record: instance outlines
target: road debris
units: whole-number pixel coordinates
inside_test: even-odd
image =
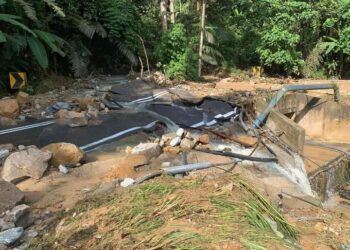
[[[3,168],[2,174],[2,178],[6,181],[15,182],[22,179],[26,177],[30,177],[36,179],[40,179],[45,172],[48,166],[48,162],[51,158],[52,154],[50,152],[42,151],[38,149],[34,148],[29,148],[22,151],[12,153],[5,161]]]

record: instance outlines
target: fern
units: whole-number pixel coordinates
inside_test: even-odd
[[[27,17],[32,20],[36,22],[38,21],[38,20],[35,9],[33,7],[31,4],[23,0],[12,0],[15,2],[21,5]]]
[[[59,7],[55,1],[56,0],[43,0],[46,4],[54,10],[56,14],[62,17],[65,17],[66,16],[64,12],[61,7]]]
[[[132,65],[137,66],[139,61],[138,62],[138,57],[123,43],[119,41],[116,42],[119,49],[124,56],[126,56]]]
[[[74,41],[70,43],[71,45],[70,47],[68,56],[75,79],[76,78],[77,78],[87,75],[89,62],[90,62],[89,57],[91,53],[85,45],[80,42],[82,41]]]
[[[103,27],[99,22],[93,23],[90,22],[80,17],[76,16],[71,16],[70,18],[75,22],[78,28],[84,35],[90,39],[92,39],[96,33],[97,34],[99,35],[103,38],[105,38],[107,37],[107,33]]]

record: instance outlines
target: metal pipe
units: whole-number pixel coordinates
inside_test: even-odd
[[[309,90],[334,89],[334,99],[337,103],[339,100],[339,88],[337,84],[309,84],[305,85],[287,85],[280,89],[270,102],[263,112],[259,114],[259,115],[253,123],[252,127],[255,129],[259,128],[260,126],[265,120],[268,115],[271,111],[285,94],[285,93],[290,91]]]
[[[262,162],[266,163],[269,162],[273,162],[277,163],[279,159],[275,158],[271,158],[255,157],[247,155],[237,154],[238,153],[229,152],[215,151],[205,150],[195,149],[195,151],[211,154],[216,155],[224,156],[238,159],[247,161],[256,162]]]
[[[196,170],[206,169],[211,167],[214,165],[211,163],[206,162],[204,163],[199,163],[186,165],[171,167],[166,168],[162,168],[163,171],[168,174],[173,175],[184,173]]]

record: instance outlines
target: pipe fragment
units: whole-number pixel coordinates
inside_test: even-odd
[[[335,102],[339,102],[340,99],[339,88],[337,84],[307,84],[305,85],[288,85],[281,88],[275,95],[267,106],[263,112],[261,112],[253,123],[252,128],[255,129],[260,128],[261,124],[265,122],[266,118],[274,107],[277,105],[280,100],[285,94],[285,93],[290,91],[309,90],[316,90],[329,89],[333,89],[334,91],[334,98]]]

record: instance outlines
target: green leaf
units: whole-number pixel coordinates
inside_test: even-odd
[[[36,37],[36,34],[30,29],[25,25],[17,20],[20,20],[20,17],[18,16],[6,14],[0,14],[0,21],[6,22],[19,27],[31,34],[35,37]]]
[[[28,44],[34,56],[41,67],[45,69],[48,68],[48,58],[46,50],[43,44],[37,39],[33,37],[29,37],[27,38]]]
[[[7,40],[3,32],[1,30],[0,33],[0,43],[3,43],[7,41]]]
[[[45,32],[41,30],[34,30],[34,31],[38,36],[41,40],[42,40],[50,47],[52,51],[57,53],[61,55],[63,58],[65,55],[65,53],[55,44],[62,44],[62,39],[55,35],[51,33]]]

